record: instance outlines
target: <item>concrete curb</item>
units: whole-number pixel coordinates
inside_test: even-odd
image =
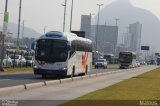
[[[15,86],[10,87],[0,88],[0,96],[3,95],[4,95],[17,92],[23,91],[31,89],[38,88],[40,87],[53,85],[67,83],[65,82],[70,82],[78,80],[87,79],[91,78],[98,77],[110,74],[122,72],[127,71],[129,70],[118,70],[116,71],[105,72],[93,74],[82,76],[75,77],[63,79],[56,80],[46,81],[35,83],[21,85]]]
[[[54,80],[52,81],[44,81],[45,85],[47,86],[51,85],[60,84],[60,80]]]
[[[90,74],[90,78],[97,77],[97,74]]]
[[[0,95],[3,95],[15,92],[18,92],[27,90],[41,87],[46,86],[54,85],[59,84],[60,84],[73,81],[85,79],[97,77],[109,74],[116,73],[123,71],[124,70],[119,70],[121,71],[106,72],[101,73],[93,74],[82,76],[75,77],[71,78],[62,79],[50,81],[47,81],[35,83],[21,85],[10,87],[0,88]]]
[[[83,79],[82,76],[77,76],[79,77],[73,77],[73,81],[79,80]]]
[[[45,83],[43,82],[39,82],[37,83],[25,84],[24,83],[24,87],[26,90],[36,88],[40,87],[45,86]]]
[[[97,76],[102,76],[104,74],[102,73],[97,73]]]
[[[23,91],[25,91],[25,89],[24,85],[17,85],[19,86],[14,86],[10,87],[0,88],[0,95],[5,95],[11,93]]]
[[[65,79],[60,79],[60,85],[62,83],[74,81],[73,80],[72,78],[67,78]]]
[[[89,75],[84,75],[86,76],[81,76],[82,79],[86,79],[89,78]]]
[[[104,72],[104,75],[111,74],[113,73],[111,72]]]

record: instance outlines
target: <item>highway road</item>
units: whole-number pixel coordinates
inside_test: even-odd
[[[33,72],[28,72],[30,73],[26,73],[10,74],[0,74],[0,88],[13,86],[25,84],[40,82],[48,80],[54,80],[57,78],[49,77],[46,79],[44,79],[40,76],[34,76]],[[115,71],[118,70],[118,66],[109,66],[108,69],[93,69],[87,74],[92,74],[96,73],[105,72]]]
[[[139,75],[152,70],[158,67],[159,66],[145,66],[143,67],[136,68],[132,69],[129,69],[126,71],[110,74],[107,74],[103,76],[95,77],[87,79],[74,81],[69,82],[56,85],[49,86],[45,87],[36,88],[36,89],[27,90],[22,92],[14,93],[0,97],[0,100],[33,100],[31,101],[21,101],[24,103],[23,106],[28,106],[28,105],[32,106],[36,105],[43,106],[52,106],[63,103],[81,96],[94,91],[100,89],[110,86],[114,84]],[[37,101],[32,101],[34,100],[39,100]],[[37,103],[39,104],[36,104]]]

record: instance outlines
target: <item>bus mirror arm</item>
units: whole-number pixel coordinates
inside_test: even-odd
[[[34,48],[35,47],[31,46],[31,49],[34,50]]]

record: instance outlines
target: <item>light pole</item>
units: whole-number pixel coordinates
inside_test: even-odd
[[[67,0],[65,0],[65,4],[62,4],[63,7],[64,5],[64,14],[63,27],[63,33],[65,30],[65,22],[66,18],[65,20],[66,16],[66,12]]]
[[[7,33],[8,32],[5,33],[4,29],[5,29],[4,27],[6,27],[6,30],[7,32],[7,30],[8,16],[6,16],[6,12],[8,15],[7,10],[8,12],[7,8],[8,10],[8,0],[6,0],[5,7],[5,13],[4,17],[4,21],[3,25],[4,23],[3,27],[2,39],[2,43],[1,50],[2,48],[1,53],[0,67],[0,71],[4,71],[3,66],[4,52],[5,52],[4,47],[5,49],[4,44],[5,37]]]
[[[23,37],[24,39],[23,35],[24,37],[24,19],[22,25],[23,25],[22,28],[22,44],[24,47]]]
[[[16,47],[17,51],[19,51],[19,41],[20,29],[21,17],[21,12],[22,0],[20,0],[19,7],[19,13],[18,26],[18,31],[17,40],[16,44],[17,42]]]
[[[73,11],[73,0],[72,1],[71,12],[70,25],[70,33],[72,30],[72,23]]]
[[[90,23],[90,37],[92,34],[92,24],[93,26],[92,16],[96,15],[94,14],[96,13],[90,13],[90,19],[89,17]],[[95,45],[94,44],[94,46],[95,46]]]
[[[96,47],[95,51],[97,51],[97,41],[99,30],[99,23],[100,11],[100,7],[104,4],[97,4],[98,8],[99,6],[98,17],[97,26],[96,33],[97,31],[96,36]],[[96,54],[96,58],[97,60],[97,56]]]
[[[46,32],[46,26],[44,26],[44,35]]]

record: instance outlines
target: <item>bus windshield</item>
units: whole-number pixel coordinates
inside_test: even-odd
[[[95,61],[97,62],[104,62],[106,60],[102,59],[98,59],[98,60]]]
[[[130,63],[132,60],[132,56],[130,55],[120,55],[119,60],[121,62]]]
[[[66,61],[68,56],[67,41],[52,40],[50,39],[42,39],[37,41],[36,52],[35,56],[36,60],[48,62],[62,62]]]

